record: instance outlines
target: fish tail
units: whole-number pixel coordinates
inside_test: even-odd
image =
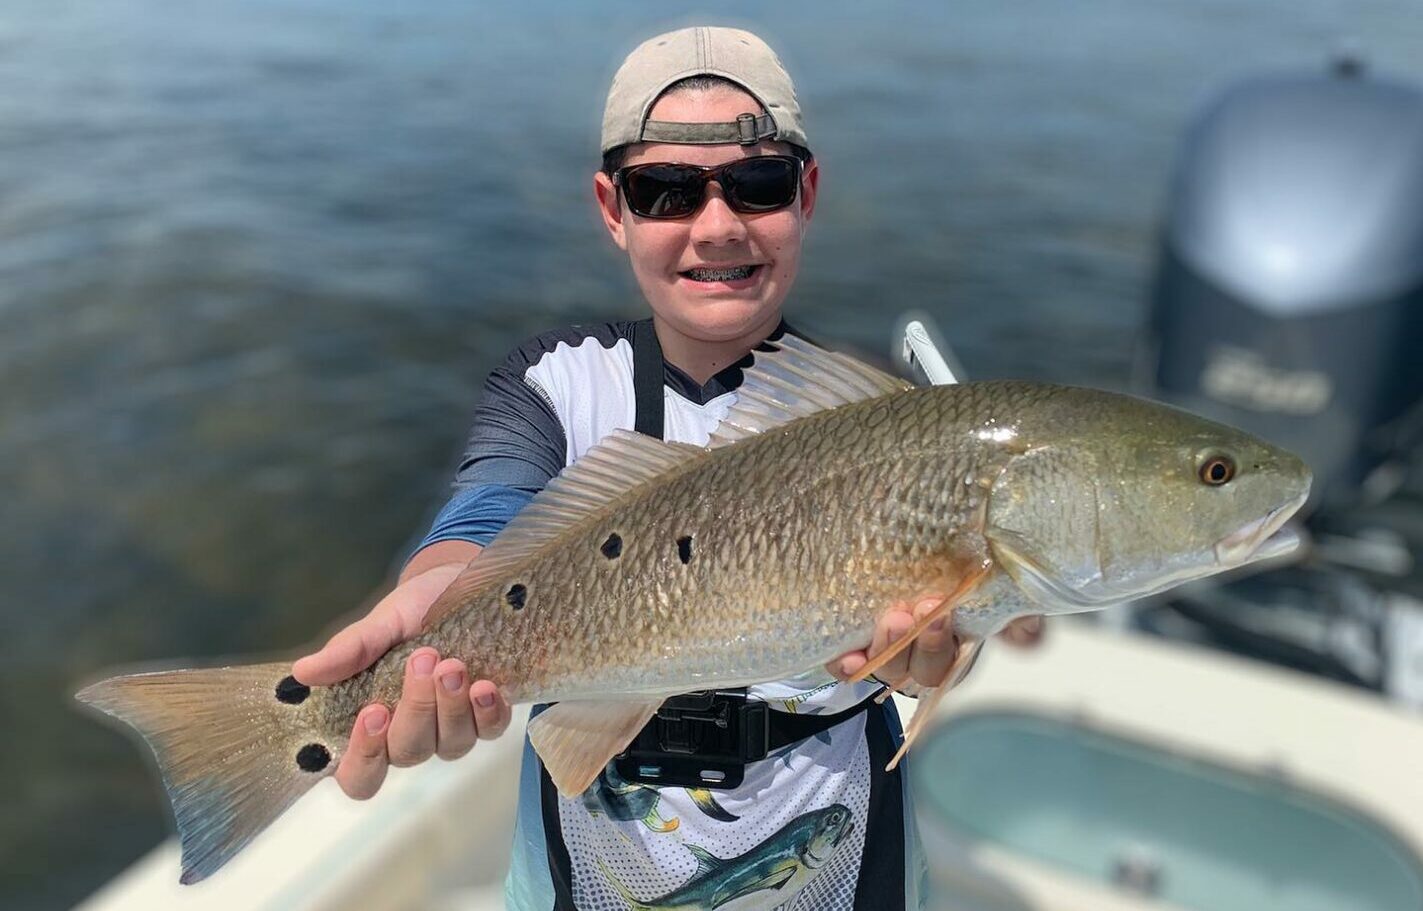
[[[737,820],[741,817],[730,813],[720,805],[710,790],[697,788],[688,788],[687,793],[692,799],[696,806],[707,816],[723,822],[732,822]]]
[[[290,677],[288,664],[275,663],[236,667],[135,674],[108,678],[79,691],[76,698],[132,726],[152,749],[173,811],[182,847],[182,884],[196,883],[216,871],[324,776],[332,772],[339,745],[319,732],[310,703],[302,707],[311,690]]]
[[[595,856],[595,861],[604,877],[618,895],[629,907],[633,911],[656,911],[655,907],[636,898],[612,873],[604,863],[602,858]]]

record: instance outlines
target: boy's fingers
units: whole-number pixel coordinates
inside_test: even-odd
[[[866,654],[869,659],[873,659],[891,645],[903,638],[914,625],[914,616],[906,610],[892,610],[883,615],[876,627],[874,639]],[[884,681],[896,681],[907,677],[912,647],[900,651],[897,655],[874,672],[875,677]]]
[[[403,639],[397,618],[373,613],[340,630],[317,652],[299,659],[293,666],[292,673],[298,681],[309,686],[330,685],[340,682],[369,667],[392,647]]]
[[[958,650],[958,642],[951,628],[951,617],[937,618],[920,634],[911,648],[908,672],[915,682],[923,686],[932,687],[941,685],[955,661]]]
[[[437,712],[436,687],[433,671],[440,658],[434,648],[419,648],[407,660],[402,696],[395,710],[387,740],[387,750],[391,764],[400,767],[412,766],[426,760],[434,753],[437,743]]]
[[[468,698],[473,710],[478,739],[490,740],[501,736],[509,725],[512,713],[511,708],[493,683],[487,680],[478,680],[470,688]]]
[[[864,650],[858,650],[841,656],[826,664],[825,669],[830,675],[843,682],[845,681],[868,662]]]
[[[888,645],[902,637],[913,626],[913,617],[907,604],[887,611],[876,624],[871,644],[865,649],[847,653],[824,665],[827,672],[843,682],[859,671],[868,661],[882,652]],[[907,672],[908,654],[902,653],[875,672],[874,676],[882,680],[895,680],[904,677]]]
[[[348,747],[339,764],[334,777],[341,788],[350,798],[361,800],[368,799],[378,791],[386,775],[388,765],[385,739],[390,713],[383,705],[377,704],[364,708],[356,719]]]
[[[435,671],[438,726],[436,753],[441,759],[452,760],[464,755],[476,744],[476,727],[471,705],[467,692],[467,680],[464,665],[456,659],[447,659],[436,666]]]
[[[1029,647],[1037,645],[1041,640],[1043,632],[1043,618],[1039,616],[1029,616],[1016,619],[1008,624],[999,634],[1001,639],[1011,645],[1023,647]]]

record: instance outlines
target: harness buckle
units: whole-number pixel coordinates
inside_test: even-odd
[[[770,740],[769,709],[764,702],[748,699],[744,689],[695,692],[669,698],[624,752],[614,759],[617,772],[625,781],[662,786],[727,789],[738,787],[744,779],[745,765],[766,757]]]

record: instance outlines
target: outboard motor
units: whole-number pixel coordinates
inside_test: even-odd
[[[1423,400],[1423,89],[1367,75],[1357,60],[1343,59],[1327,73],[1250,79],[1227,90],[1196,119],[1183,142],[1170,193],[1138,386],[1145,393],[1255,433],[1299,453],[1316,472],[1306,531],[1315,545],[1291,568],[1222,584],[1188,588],[1166,601],[1138,607],[1137,624],[1167,634],[1202,639],[1226,648],[1380,689],[1423,708],[1423,581],[1413,555],[1423,553],[1423,490],[1407,491],[1407,467],[1416,454]]]
[[[1253,79],[1227,90],[1193,123],[1180,154],[1164,228],[1151,319],[1154,393],[1196,412],[1250,430],[1300,454],[1315,471],[1313,507],[1352,506],[1389,483],[1363,487],[1366,478],[1399,477],[1393,463],[1411,449],[1423,386],[1423,90],[1363,75],[1358,62],[1343,60],[1328,74]]]

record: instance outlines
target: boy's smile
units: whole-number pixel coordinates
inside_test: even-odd
[[[684,218],[644,218],[632,213],[608,174],[598,172],[595,187],[602,217],[615,243],[627,252],[636,279],[652,309],[669,361],[680,346],[741,346],[741,353],[765,337],[779,323],[782,304],[798,272],[804,232],[813,211],[819,170],[812,160],[803,169],[796,200],[784,209],[750,214],[735,212],[727,203],[719,181],[709,182],[700,208]],[[674,91],[658,99],[648,115],[649,120],[695,123],[733,121],[742,113],[760,113],[760,102],[744,91],[730,86]],[[765,139],[755,145],[639,143],[630,147],[623,163],[627,166],[656,162],[671,162],[710,167],[745,157],[789,154],[789,145]],[[705,371],[691,368],[692,375]]]

